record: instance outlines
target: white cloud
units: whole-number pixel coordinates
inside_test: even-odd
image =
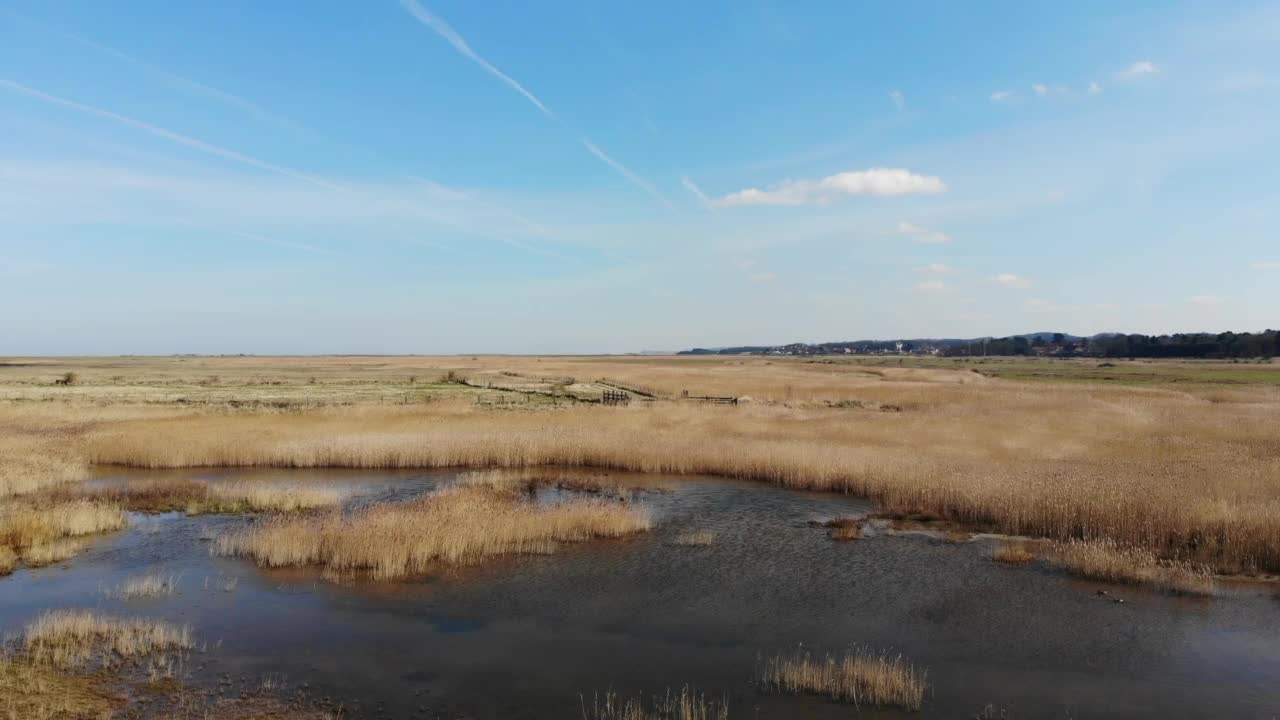
[[[725,196],[719,199],[716,204],[724,207],[744,205],[825,205],[842,196],[864,194],[883,196],[923,193],[936,193],[944,191],[946,187],[942,180],[935,176],[919,175],[904,169],[874,168],[864,171],[846,172],[826,177],[816,181],[787,181],[767,189],[749,188]]]
[[[992,282],[1003,287],[1020,289],[1030,287],[1031,283],[1027,279],[1012,273],[1000,273],[991,278]]]
[[[753,282],[760,283],[773,282],[776,278],[776,274],[772,272],[763,272],[761,273],[750,274],[749,279]]]
[[[931,293],[941,292],[946,290],[946,285],[940,281],[923,281],[914,284],[913,289],[918,292]]]
[[[1211,295],[1196,295],[1188,298],[1187,302],[1198,305],[1215,305],[1223,303],[1223,299],[1217,296]]]
[[[1253,269],[1262,270],[1280,270],[1280,262],[1255,262],[1251,264]]]
[[[1102,88],[1100,84],[1095,81],[1089,83],[1087,90],[1088,94],[1092,95],[1096,95],[1102,93]]]
[[[1012,99],[1016,96],[1016,92],[1011,90],[1001,90],[991,93],[989,99],[993,102],[1001,102]]]
[[[950,237],[943,233],[926,228],[907,221],[900,221],[895,228],[896,234],[906,235],[911,236],[915,242],[923,243],[936,244],[945,243],[950,241]]]
[[[1123,79],[1136,79],[1144,76],[1158,73],[1159,69],[1153,62],[1144,60],[1142,61],[1136,61],[1126,68],[1116,73],[1116,77]]]
[[[402,7],[417,20],[431,29],[447,41],[461,54],[518,92],[548,117],[555,117],[551,110],[536,96],[511,77],[503,72],[476,53],[462,37],[443,19],[431,13],[416,0],[401,0]]]
[[[681,182],[682,186],[695,196],[702,205],[708,209],[714,209],[714,203],[690,177],[686,176],[681,176]]]
[[[901,111],[906,109],[906,103],[904,95],[897,89],[890,91],[889,96],[897,109],[897,110]]]
[[[954,272],[954,268],[942,263],[932,263],[915,269],[918,272],[936,274],[948,274]]]
[[[1068,86],[1060,84],[1049,84],[1037,83],[1032,85],[1032,89],[1037,96],[1044,97],[1055,95],[1067,94],[1071,91]]]

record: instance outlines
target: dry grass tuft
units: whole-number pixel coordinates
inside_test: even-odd
[[[553,504],[537,504],[520,491],[481,485],[463,485],[447,488],[408,503],[380,505],[346,518],[335,514],[322,517],[275,518],[235,535],[220,537],[217,544],[221,554],[252,557],[262,566],[321,565],[333,577],[359,571],[378,579],[392,579],[428,572],[434,565],[474,564],[501,555],[554,552],[557,543],[627,535],[649,529],[652,524],[646,510],[631,505],[595,500],[571,500]]]
[[[16,566],[18,558],[16,553],[12,549],[6,545],[0,545],[0,576],[4,576],[12,573]]]
[[[109,666],[122,659],[140,658],[158,652],[187,650],[193,647],[190,628],[157,621],[128,618],[116,618],[82,610],[57,610],[46,612],[28,625],[23,636],[23,646],[28,656],[35,662],[47,662],[59,668],[72,668],[98,663]]]
[[[40,543],[23,549],[20,556],[25,565],[32,568],[42,567],[63,562],[81,553],[86,548],[86,543],[82,541],[69,539],[63,539]]]
[[[1073,574],[1090,579],[1129,584],[1145,585],[1191,595],[1212,595],[1216,589],[1212,572],[1206,567],[1183,561],[1164,560],[1148,549],[1122,546],[1111,540],[1073,541],[1055,544],[1052,557],[1052,562]]]
[[[114,711],[122,702],[106,691],[99,678],[71,675],[43,663],[35,663],[24,657],[0,657],[0,717],[4,720],[106,720],[114,715]]]
[[[716,538],[714,531],[707,529],[692,529],[690,530],[684,530],[678,533],[672,542],[674,545],[685,546],[709,546],[713,544]]]
[[[1036,556],[1025,542],[1006,542],[999,543],[992,551],[992,557],[994,561],[1011,564],[1024,564],[1032,562]]]
[[[19,550],[63,538],[78,537],[122,529],[128,523],[125,513],[119,506],[84,500],[78,500],[41,507],[26,503],[12,503],[0,507],[0,545],[6,545]]]
[[[838,658],[828,655],[819,661],[806,652],[771,657],[766,663],[760,679],[769,691],[791,694],[814,694],[857,705],[896,706],[911,710],[920,710],[927,687],[927,672],[916,669],[901,656],[890,656],[884,652],[877,653],[866,649],[855,649]]]
[[[113,591],[107,593],[109,597],[123,600],[167,596],[172,594],[176,588],[176,577],[171,574],[165,575],[154,573],[147,575],[129,578]]]
[[[597,695],[590,706],[582,699],[582,714],[584,720],[728,720],[728,710],[726,702],[711,700],[687,686],[674,696],[669,690],[665,695],[652,697],[648,703],[641,698],[623,700],[610,691],[602,697]]]
[[[851,541],[863,538],[863,521],[856,518],[852,518],[844,517],[831,520],[824,523],[824,527],[828,527],[828,537],[837,541]]]

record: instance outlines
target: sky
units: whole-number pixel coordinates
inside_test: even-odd
[[[1000,336],[1033,331],[1109,332],[1251,331],[1280,325],[1280,2],[871,2],[763,0],[621,3],[588,1],[400,0],[285,2],[0,0],[0,355],[223,353],[601,353],[880,338]]]

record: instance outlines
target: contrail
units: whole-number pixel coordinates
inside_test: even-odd
[[[402,7],[414,17],[446,40],[460,53],[477,64],[487,72],[496,77],[518,92],[548,117],[555,118],[554,113],[536,96],[511,77],[500,70],[475,52],[464,39],[443,19],[431,13],[416,0],[401,0]]]
[[[593,154],[647,193],[670,209],[675,209],[672,203],[651,184],[611,157],[598,147],[588,138],[584,136],[581,140],[582,144]]]
[[[217,146],[120,114],[50,94],[7,79],[0,78],[0,88],[5,88],[57,105],[117,122],[196,150],[303,181],[326,189],[341,190],[338,186],[316,177],[285,167],[269,163],[235,151]]]
[[[416,0],[401,0],[402,7],[417,20],[431,29],[447,41],[460,53],[515,90],[533,104],[547,117],[565,125],[539,98],[511,77],[490,63],[474,51],[462,36],[455,31],[446,21],[430,12]],[[605,153],[588,138],[582,137],[581,142],[591,153],[614,169],[642,190],[656,199],[671,210],[675,208],[653,185]]]

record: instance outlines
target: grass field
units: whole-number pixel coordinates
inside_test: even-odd
[[[46,511],[56,488],[100,465],[159,468],[232,467],[347,467],[364,468],[565,466],[734,477],[869,496],[900,513],[925,513],[1013,533],[1060,540],[1106,540],[1124,552],[1141,548],[1160,560],[1206,565],[1222,573],[1280,571],[1280,394],[1275,365],[1192,362],[1121,361],[1108,368],[1092,360],[714,357],[222,357],[0,359],[0,491],[5,507]],[[633,393],[630,405],[602,406],[589,400],[607,386]],[[736,407],[681,398],[686,395],[739,397]]]

